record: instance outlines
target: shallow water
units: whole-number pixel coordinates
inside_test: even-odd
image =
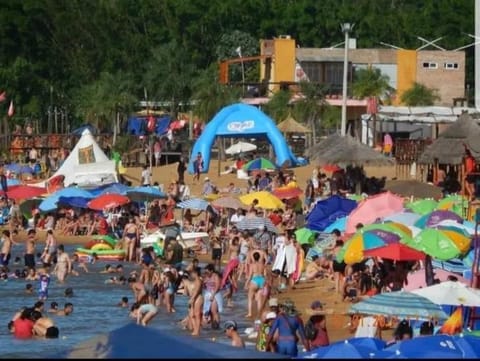
[[[49,315],[57,325],[60,331],[60,339],[46,340],[20,340],[14,339],[7,329],[7,325],[13,315],[23,306],[31,307],[37,300],[38,281],[31,282],[20,279],[11,279],[5,282],[0,281],[0,299],[2,303],[0,310],[0,358],[42,358],[59,354],[96,335],[106,333],[134,321],[128,317],[128,309],[115,306],[123,296],[127,296],[131,302],[133,294],[128,285],[122,286],[103,283],[113,274],[102,274],[98,272],[103,269],[107,262],[98,262],[93,265],[88,265],[90,273],[84,273],[80,270],[80,277],[69,276],[63,285],[56,282],[56,278],[52,277],[49,289],[49,297],[45,304],[45,309],[48,309],[52,301],[57,301],[61,309],[66,302],[73,302],[74,310],[72,314],[68,316]],[[188,334],[179,328],[178,322],[187,314],[187,297],[176,296],[175,301],[176,313],[172,315],[165,312],[165,308],[161,307],[158,316],[151,321],[148,327],[171,330],[180,334]],[[243,316],[246,312],[246,299],[245,292],[241,291],[234,296],[234,302],[237,306],[232,310],[226,308],[221,316],[221,322],[231,319],[237,320],[241,333],[246,327],[252,327],[251,321],[245,320]],[[216,342],[230,343],[221,330],[206,329],[202,330],[201,338],[210,339],[215,338]],[[23,268],[23,264],[18,266],[12,264],[15,255],[21,256],[22,247],[16,246],[13,251],[10,269]],[[25,285],[29,282],[33,284],[35,291],[31,296],[24,293]],[[128,276],[129,271],[139,267],[126,263],[122,263],[124,267],[124,275]],[[69,299],[64,296],[64,289],[72,286],[75,295]],[[72,254],[75,246],[66,246],[66,251]],[[109,264],[116,265],[115,261]]]

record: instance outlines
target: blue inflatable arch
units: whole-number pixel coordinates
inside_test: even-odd
[[[200,137],[198,138],[193,147],[188,167],[188,173],[194,174],[193,162],[199,152],[202,154],[204,162],[203,172],[206,173],[209,169],[211,150],[216,137],[241,138],[267,138],[273,147],[276,158],[276,165],[280,167],[284,166],[288,166],[292,167],[298,165],[298,161],[292,152],[283,136],[272,119],[256,107],[242,103],[238,103],[225,107],[217,113],[211,121],[206,126]]]

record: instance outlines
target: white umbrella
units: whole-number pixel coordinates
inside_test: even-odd
[[[249,143],[241,141],[231,146],[225,150],[226,153],[231,155],[233,154],[237,154],[256,150],[257,146],[254,144]]]
[[[452,305],[459,306],[461,305],[473,307],[480,307],[480,292],[458,281],[445,281],[431,286],[410,291],[411,292],[424,297],[436,304],[441,305]]]

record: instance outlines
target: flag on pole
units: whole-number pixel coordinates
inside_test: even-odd
[[[6,100],[6,92],[4,91],[0,93],[0,102],[2,102]]]
[[[11,100],[7,114],[10,118],[11,117],[14,115],[14,107],[13,100]]]

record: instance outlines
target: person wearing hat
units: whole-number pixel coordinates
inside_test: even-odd
[[[275,352],[275,348],[276,342],[271,340],[269,349],[266,348],[266,342],[267,336],[273,323],[277,316],[276,312],[271,311],[266,313],[265,317],[263,321],[260,325],[258,330],[256,342],[256,350],[263,352]]]
[[[205,177],[204,180],[202,192],[201,194],[204,196],[214,193],[214,187],[209,177]]]
[[[224,331],[227,337],[231,339],[231,345],[235,347],[240,347],[244,348],[245,347],[245,343],[244,342],[238,333],[238,327],[236,322],[232,320],[231,320],[224,322]]]
[[[285,355],[296,357],[298,354],[298,347],[297,345],[299,338],[302,343],[306,351],[310,351],[310,346],[306,338],[303,323],[299,317],[294,304],[291,300],[286,300],[282,306],[282,310],[274,320],[267,337],[266,346],[267,350],[270,347],[275,335],[278,330],[278,336],[276,352]]]

